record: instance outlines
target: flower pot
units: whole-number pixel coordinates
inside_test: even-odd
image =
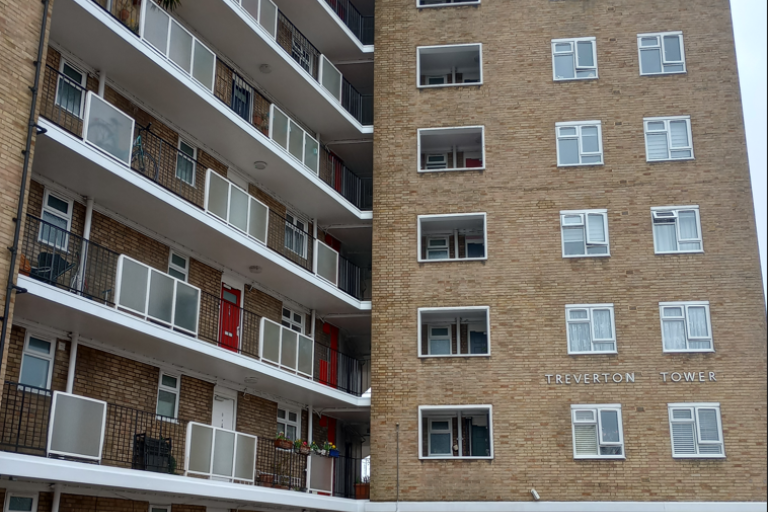
[[[119,16],[120,20],[124,22],[128,20],[130,16],[130,11],[127,9],[123,9],[119,12]]]
[[[288,450],[291,450],[293,447],[293,442],[289,440],[280,439],[276,439],[274,444],[276,448]]]
[[[268,474],[261,474],[260,476],[259,474],[259,479],[260,483],[266,486],[272,486],[274,478],[274,475]]]
[[[355,499],[369,499],[370,493],[370,483],[359,483],[355,485]]]
[[[329,452],[329,457],[338,458],[340,455],[339,451],[335,449],[331,449]]]
[[[299,452],[301,455],[308,456],[311,452],[310,448],[306,446],[302,446],[299,448]]]
[[[323,456],[327,456],[328,454],[327,450],[320,449],[319,454]]]

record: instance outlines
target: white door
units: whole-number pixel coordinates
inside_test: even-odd
[[[214,394],[212,426],[229,430],[235,430],[235,411],[236,399],[228,393],[220,393],[215,391]]]

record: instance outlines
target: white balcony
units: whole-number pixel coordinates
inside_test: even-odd
[[[260,348],[259,355],[263,360],[274,363],[282,369],[309,377],[313,377],[314,345],[314,340],[266,318],[262,318],[259,332],[260,336]]]
[[[104,435],[104,430],[106,422],[107,403],[105,402],[57,391],[53,393],[50,417],[46,455],[50,456],[71,457],[97,462],[102,458]]]
[[[187,426],[187,434],[185,460],[185,475],[194,475],[233,482],[254,483],[255,478],[257,437],[233,431],[193,422],[189,422]]]
[[[205,210],[252,238],[266,245],[269,229],[269,208],[242,189],[222,177],[212,170],[208,168],[206,178]]]

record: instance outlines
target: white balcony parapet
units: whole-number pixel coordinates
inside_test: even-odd
[[[257,437],[200,423],[189,422],[187,428],[185,462],[185,475],[193,475],[204,476],[214,479],[223,479],[233,482],[255,483]]]
[[[270,109],[270,117],[269,136],[291,155],[301,162],[316,175],[319,175],[319,145],[316,139],[311,136],[289,117],[278,108],[275,104],[271,104]]]
[[[227,180],[211,169],[207,169],[206,181],[205,210],[220,219],[263,244],[267,243],[269,216],[269,208],[263,203],[259,201],[244,190]]]
[[[116,307],[136,314],[147,320],[151,320],[197,337],[200,305],[200,289],[150,267],[124,255],[118,257],[116,287]]]
[[[86,142],[113,157],[126,165],[130,165],[134,130],[134,119],[119,110],[94,93],[89,91],[86,97],[83,130],[83,138]]]
[[[107,403],[102,401],[57,391],[53,394],[48,432],[47,449],[47,456],[53,455],[101,462],[106,420]]]
[[[340,104],[342,100],[342,84],[343,80],[341,72],[323,55],[320,56],[319,82],[327,91],[331,93]]]
[[[261,26],[270,34],[273,40],[276,39],[278,15],[278,7],[270,0],[232,0],[235,4],[239,5]]]
[[[314,261],[314,268],[317,275],[335,286],[338,286],[339,264],[339,253],[329,246],[319,240],[315,240]]]
[[[262,318],[260,322],[259,338],[259,355],[262,360],[276,364],[282,369],[312,378],[313,374],[314,348],[314,340],[266,318]]]
[[[213,93],[216,62],[215,54],[184,28],[164,10],[152,1],[148,0],[142,4],[142,10],[139,36],[160,53]]]

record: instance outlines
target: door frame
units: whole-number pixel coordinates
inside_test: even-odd
[[[238,391],[224,386],[219,384],[216,384],[213,391],[213,400],[215,403],[217,395],[221,396],[225,398],[232,399],[234,403],[233,414],[233,430],[236,430],[237,424]],[[212,413],[211,420],[213,424],[213,403],[212,405]]]
[[[240,292],[240,309],[243,310],[245,301],[245,282],[241,278],[228,274],[222,273],[221,281],[221,285],[219,288],[219,301],[223,300],[221,296],[222,294],[222,288],[224,284]],[[242,332],[243,316],[241,311],[241,316],[238,325],[241,332],[238,333],[238,352],[242,344]],[[221,332],[221,319],[219,316],[218,328],[219,336]],[[221,311],[221,303],[218,310]]]

